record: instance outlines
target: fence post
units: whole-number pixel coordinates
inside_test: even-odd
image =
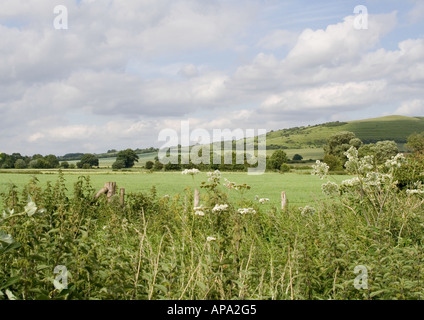
[[[200,197],[198,189],[195,189],[194,194],[194,207],[198,207],[200,202]]]
[[[286,206],[287,202],[286,195],[285,191],[282,191],[281,196],[281,209],[284,210]]]
[[[125,188],[120,188],[120,204],[123,208],[125,205]]]

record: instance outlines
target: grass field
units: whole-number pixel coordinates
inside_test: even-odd
[[[399,143],[400,150],[404,152],[404,144],[408,136],[416,132],[424,132],[424,118],[416,117],[392,116],[378,118],[354,121],[347,122],[337,126],[330,126],[325,124],[321,125],[298,128],[294,128],[275,131],[267,134],[267,145],[280,145],[288,147],[291,149],[296,148],[309,148],[323,145],[328,137],[332,134],[342,131],[350,131],[355,133],[357,137],[364,141],[370,141],[393,140]]]
[[[98,190],[102,188],[105,182],[113,181],[117,183],[118,187],[124,187],[127,193],[132,192],[148,192],[154,185],[159,195],[172,195],[183,192],[186,187],[199,188],[202,181],[207,181],[206,173],[204,172],[194,177],[182,175],[178,172],[156,172],[152,173],[142,172],[114,172],[103,170],[93,170],[85,172],[75,172],[69,171],[65,172],[66,185],[69,193],[72,192],[74,184],[81,175],[90,176],[90,180],[94,188]],[[222,179],[226,179],[239,184],[245,183],[251,186],[250,190],[246,191],[245,197],[253,200],[257,194],[261,198],[269,198],[272,205],[279,205],[281,198],[281,192],[286,191],[287,197],[290,205],[300,206],[308,204],[322,197],[320,186],[322,182],[318,178],[308,174],[292,173],[281,174],[277,173],[268,173],[258,176],[251,176],[244,173],[230,173],[222,172]],[[49,180],[53,185],[58,177],[57,171],[43,171],[37,174],[13,173],[0,173],[0,193],[7,191],[11,183],[15,184],[20,191],[29,182],[34,175],[38,178],[40,185],[44,187]],[[333,176],[335,180],[339,182],[347,176]]]

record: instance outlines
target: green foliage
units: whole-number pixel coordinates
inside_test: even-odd
[[[99,160],[97,156],[93,154],[84,154],[81,159],[81,161],[76,164],[78,168],[89,169],[87,168],[98,167],[99,165]]]
[[[303,156],[299,155],[300,154],[295,154],[292,159],[294,160],[292,161],[302,161],[303,160]]]
[[[155,187],[148,192],[127,193],[125,207],[120,206],[118,197],[112,197],[109,203],[104,197],[96,201],[93,197],[96,192],[88,177],[80,177],[74,185],[70,196],[66,189],[65,178],[61,173],[57,181],[42,188],[35,177],[18,195],[15,185],[1,197],[8,208],[0,217],[0,299],[41,299],[160,300],[269,300],[302,299],[333,300],[423,299],[424,252],[422,246],[424,240],[422,207],[424,203],[424,188],[418,185],[407,191],[400,190],[396,183],[396,172],[409,163],[398,155],[379,167],[372,157],[360,159],[355,148],[350,148],[346,168],[354,177],[341,183],[328,181],[323,186],[325,200],[299,208],[289,206],[282,210],[263,199],[247,197],[250,185],[223,180],[219,171],[210,172],[201,184],[199,207],[194,208],[193,188],[187,188],[172,196],[159,196]],[[68,288],[56,288],[53,283],[57,275],[53,272],[58,265],[66,266],[69,275]],[[355,270],[360,264],[368,270],[367,289],[355,289]],[[327,178],[328,166],[317,162],[313,172]]]
[[[282,150],[276,150],[272,155],[270,158],[270,168],[274,170],[279,170],[284,163],[287,163],[288,159],[286,153]]]
[[[414,133],[407,138],[407,147],[416,153],[424,153],[424,132],[420,133]]]
[[[112,165],[112,169],[115,170],[120,170],[124,168],[125,168],[125,164],[124,160],[116,160]]]
[[[325,155],[323,161],[329,166],[329,170],[332,171],[338,171],[343,170],[342,162],[340,159],[340,158],[330,154],[326,154],[328,155]]]
[[[147,161],[145,165],[145,168],[149,170],[153,169],[154,164],[155,163],[151,161]]]
[[[134,166],[135,162],[138,162],[139,158],[137,154],[134,150],[130,149],[128,149],[118,152],[116,161],[120,160],[124,162],[125,168],[131,168]]]
[[[18,159],[18,161],[17,159],[14,165],[14,168],[19,169],[25,169],[27,166],[26,162],[22,159]]]

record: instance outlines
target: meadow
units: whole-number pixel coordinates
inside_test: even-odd
[[[119,188],[124,187],[127,193],[148,192],[154,186],[159,196],[181,194],[187,187],[200,189],[201,182],[207,180],[206,171],[193,177],[184,175],[179,172],[149,172],[142,170],[137,170],[126,172],[114,172],[110,170],[86,170],[82,171],[70,170],[63,170],[67,193],[71,195],[74,185],[81,176],[89,176],[91,183],[95,190],[100,190],[106,182],[116,182]],[[245,197],[253,200],[256,196],[270,199],[270,205],[278,206],[281,200],[281,192],[285,190],[290,205],[301,206],[322,199],[321,186],[321,181],[310,175],[310,170],[305,172],[299,171],[283,174],[271,172],[256,176],[245,173],[223,172],[221,177],[240,184],[245,183],[252,187],[245,191]],[[28,173],[24,170],[7,170],[0,174],[0,194],[6,192],[11,184],[15,184],[20,192],[26,186],[34,176],[38,179],[40,186],[45,187],[49,181],[53,186],[59,177],[58,170],[44,170]],[[333,175],[333,179],[338,182],[348,177],[346,176]]]
[[[0,300],[62,300],[66,299],[89,300],[290,300],[410,299],[419,300],[424,298],[423,206],[424,202],[424,186],[415,184],[413,191],[399,188],[395,176],[407,163],[400,154],[377,168],[370,158],[359,159],[353,147],[349,152],[346,169],[350,176],[331,176],[327,165],[318,162],[310,172],[284,174],[268,173],[262,176],[249,176],[245,173],[202,173],[192,176],[179,173],[111,172],[104,170],[54,172],[0,173],[5,208],[0,221]],[[124,206],[117,197],[93,199],[93,195],[107,181],[114,181],[128,190]],[[280,206],[280,192],[286,190],[289,203],[283,210]],[[194,207],[193,188],[201,189],[200,206]],[[11,182],[16,185],[15,192],[6,191]],[[57,267],[62,270],[58,279]]]

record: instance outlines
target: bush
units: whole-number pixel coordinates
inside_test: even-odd
[[[289,172],[291,168],[288,164],[282,164],[280,168],[280,171],[283,173]]]
[[[125,162],[122,160],[116,160],[112,165],[112,169],[116,170],[120,170],[124,168],[125,168]]]
[[[154,164],[155,163],[151,161],[147,161],[145,165],[145,168],[149,170],[151,170],[153,168]]]

